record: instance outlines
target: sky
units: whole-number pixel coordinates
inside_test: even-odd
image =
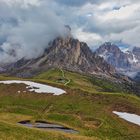
[[[120,42],[124,44],[128,44],[130,48],[134,46],[140,47],[140,0],[0,0],[0,62],[12,62],[24,57],[28,59],[34,58],[40,56],[43,52],[49,42],[58,36],[66,36],[67,32],[64,25],[69,25],[72,29],[72,33],[73,37],[78,39],[87,43],[91,49],[93,49],[105,42],[111,41],[112,42]]]

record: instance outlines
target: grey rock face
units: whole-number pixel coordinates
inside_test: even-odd
[[[133,51],[133,53],[135,56],[137,60],[137,62],[138,60],[140,64],[140,48],[136,47],[134,47],[132,53]]]
[[[115,67],[115,68],[120,69],[127,69],[131,67],[131,65],[126,54],[121,51],[118,46],[115,45],[110,43],[111,42],[106,42],[108,43],[105,43],[98,48],[95,53],[95,54],[100,56],[104,58],[107,62]]]
[[[42,56],[36,59],[28,60],[26,60],[22,59],[10,66],[9,72],[10,71],[12,71],[14,74],[20,71],[23,72],[19,74],[24,75],[28,69],[28,76],[30,71],[33,74],[37,72],[44,71],[52,67],[61,68],[77,72],[87,73],[90,74],[99,73],[110,74],[115,72],[115,69],[102,58],[94,54],[89,48],[86,43],[82,42],[79,41],[79,40],[71,38],[72,37],[62,38],[59,37],[49,43],[49,47],[47,48]],[[12,70],[13,67],[13,72]]]

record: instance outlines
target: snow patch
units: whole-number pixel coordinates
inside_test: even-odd
[[[98,55],[106,60],[109,60],[107,59],[113,55],[113,54],[108,52],[106,49],[102,54],[100,54]]]
[[[34,92],[33,91],[37,93],[51,93],[55,95],[60,95],[66,93],[65,91],[59,88],[54,87],[43,84],[38,83],[29,81],[14,80],[8,80],[4,81],[0,81],[0,83],[5,84],[15,84],[13,83],[18,84],[23,84],[28,85],[25,87],[29,90],[28,91]]]
[[[140,116],[135,114],[125,113],[127,112],[121,112],[113,111],[113,113],[117,115],[121,118],[127,121],[135,124],[140,126]]]
[[[132,52],[127,51],[126,54],[128,54],[128,59],[131,64],[135,63],[133,64],[135,64],[139,62],[139,61],[136,57]]]
[[[133,55],[133,61],[134,63],[138,63],[138,61],[134,54]]]

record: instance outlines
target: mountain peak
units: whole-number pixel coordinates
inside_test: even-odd
[[[104,59],[100,57],[95,55],[90,49],[87,44],[71,37],[61,38],[63,37],[58,37],[51,42],[50,41],[48,48],[47,48],[42,56],[36,59],[30,60],[29,60],[26,62],[21,62],[20,60],[20,68],[14,68],[16,71],[12,72],[17,74],[17,70],[18,71],[23,71],[25,76],[26,69],[27,70],[31,72],[31,74],[41,71],[44,71],[50,68],[60,68],[82,73],[91,74],[97,73],[109,75],[113,73],[115,73],[115,69],[105,61],[104,60]],[[16,66],[15,63],[14,66]],[[8,70],[11,71],[11,69]]]
[[[99,50],[103,50],[101,51],[106,50],[112,52],[112,53],[117,52],[121,52],[121,51],[118,46],[110,42],[106,42],[100,46],[99,49]]]
[[[134,47],[132,51],[132,52],[135,56],[135,57],[139,62],[140,60],[140,47]]]
[[[118,46],[110,42],[105,42],[107,43],[102,44],[95,52],[96,55],[100,55],[99,56],[104,58],[108,63],[112,65],[118,69],[130,68],[129,67],[131,66],[128,60],[127,55],[120,50]]]

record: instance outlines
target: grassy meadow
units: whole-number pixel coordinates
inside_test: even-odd
[[[53,69],[27,80],[30,80],[43,83],[64,89],[67,93],[59,96],[55,96],[51,94],[38,94],[28,91],[25,93],[21,91],[27,90],[25,84],[14,84],[8,85],[0,84],[0,140],[66,140],[140,140],[140,127],[117,117],[117,116],[112,113],[112,111],[121,111],[125,112],[134,113],[140,115],[140,98],[132,94],[127,94],[117,85],[111,83],[105,80],[100,81],[97,77],[91,77],[57,69]],[[35,120],[41,120],[60,124],[78,131],[78,134],[68,134],[63,132],[42,130],[35,128],[28,128],[17,123],[24,120],[31,120],[33,124]],[[5,76],[0,75],[0,80],[4,80],[19,79],[13,77]],[[18,93],[19,89],[22,93]]]

